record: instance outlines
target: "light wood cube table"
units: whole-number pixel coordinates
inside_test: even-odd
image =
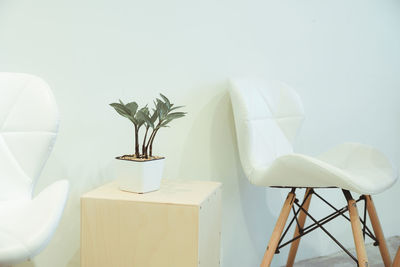
[[[202,181],[182,181],[164,180],[159,191],[143,194],[130,193],[119,190],[117,181],[104,185],[85,194],[81,198],[81,267],[87,267],[215,267],[219,266],[220,255],[221,213],[221,184],[216,182]]]

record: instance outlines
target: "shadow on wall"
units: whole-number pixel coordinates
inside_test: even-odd
[[[269,230],[273,227],[273,217],[266,204],[266,192],[265,188],[257,187],[249,183],[243,171],[239,156],[232,106],[229,94],[227,90],[216,98],[217,103],[214,112],[213,121],[211,129],[212,133],[211,146],[215,150],[211,159],[214,164],[213,168],[220,176],[224,185],[223,205],[225,213],[223,215],[223,223],[225,232],[223,236],[229,240],[223,240],[223,254],[228,256],[224,258],[224,266],[236,266],[240,261],[240,265],[256,264],[260,262],[265,248]],[[240,251],[250,250],[253,259],[246,259],[247,262],[241,262]],[[237,232],[243,231],[243,238],[250,240],[247,247],[241,247],[247,243],[236,242]],[[218,159],[230,155],[224,165],[218,164]],[[231,228],[226,226],[235,221]],[[230,169],[234,169],[234,175],[231,175]],[[236,198],[236,201],[232,202],[232,198]],[[233,243],[237,247],[232,247]],[[229,151],[225,151],[228,147]]]
[[[69,179],[70,183],[70,190],[68,200],[62,217],[59,225],[53,237],[47,247],[31,261],[22,263],[15,267],[53,266],[57,266],[61,263],[67,266],[76,267],[80,266],[80,209],[80,196],[84,193],[96,187],[109,181],[111,176],[111,164],[110,160],[106,158],[102,160],[90,160],[82,158],[76,161],[82,163],[75,163],[75,167],[68,169],[68,165],[63,158],[59,156],[57,145],[53,154],[46,166],[52,166],[52,168],[45,168],[45,172],[40,179],[39,184],[35,190],[36,193],[41,191],[44,186],[51,183],[53,179]]]
[[[203,177],[193,177],[193,173],[204,176],[208,179],[223,182],[222,241],[221,261],[223,266],[258,266],[261,260],[288,190],[268,189],[252,185],[247,179],[242,169],[239,156],[232,108],[227,83],[215,85],[208,94],[203,93],[207,90],[199,90],[203,95],[195,97],[190,103],[197,101],[204,103],[196,103],[201,106],[197,112],[190,130],[185,141],[185,156],[195,151],[200,159],[182,158],[181,166],[192,166],[189,173],[180,173],[181,177],[190,177],[198,179]],[[273,265],[283,265],[286,260],[288,249],[283,249],[281,253],[275,257]],[[299,251],[304,250],[308,254],[315,249],[303,242]],[[289,231],[288,237],[292,237],[292,231]],[[209,97],[205,100],[204,95],[208,95]],[[196,166],[201,162],[203,166]],[[299,197],[302,198],[302,193],[300,192]]]
[[[279,190],[268,190],[250,184],[242,170],[237,145],[233,113],[227,83],[215,85],[210,88],[196,91],[201,92],[201,95],[192,95],[193,99],[189,99],[188,103],[193,103],[198,106],[191,128],[188,132],[185,142],[183,155],[196,154],[196,158],[186,157],[181,160],[180,176],[192,179],[203,179],[219,181],[223,183],[222,206],[222,245],[221,258],[222,266],[259,266],[283,201],[287,193],[283,196]],[[283,261],[287,258],[282,253],[275,259],[275,263]],[[267,203],[271,198],[275,203]]]

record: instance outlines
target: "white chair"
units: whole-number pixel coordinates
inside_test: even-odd
[[[36,181],[51,151],[57,134],[58,124],[58,111],[54,98],[50,89],[44,81],[32,75],[12,73],[0,73],[0,221],[0,266],[7,266],[30,259],[41,251],[50,240],[59,222],[66,202],[68,191],[68,182],[64,180],[53,183],[32,199],[32,192]]]
[[[379,247],[385,266],[390,267],[391,261],[371,196],[384,191],[395,183],[397,175],[388,159],[379,151],[371,147],[354,143],[341,144],[318,157],[313,157],[293,152],[292,143],[303,120],[304,113],[301,101],[296,92],[282,82],[247,80],[231,80],[230,93],[234,115],[240,158],[244,171],[250,182],[258,186],[291,188],[280,214],[261,263],[261,267],[270,266],[274,254],[286,245],[291,244],[290,250],[286,266],[293,266],[300,239],[304,235],[318,228],[324,231],[362,267],[369,266],[365,249],[364,240],[366,235],[373,239]],[[357,257],[352,255],[324,228],[324,224],[340,216],[344,217],[351,222]],[[317,192],[319,188],[338,188],[342,190],[347,200],[348,205],[340,209],[334,207]],[[333,213],[320,220],[316,220],[308,211],[312,195],[325,202],[333,209]],[[289,228],[292,224],[296,225],[294,237],[286,242],[283,240]],[[295,194],[296,188],[307,188],[303,201],[299,202]],[[360,218],[355,204],[360,201],[365,201],[363,218]],[[290,211],[296,206],[297,210],[285,231],[284,230]],[[368,211],[374,233],[366,226],[366,211]],[[350,191],[362,194],[358,201],[352,198]],[[304,227],[307,216],[313,221],[311,225]],[[349,211],[349,218],[344,212]]]

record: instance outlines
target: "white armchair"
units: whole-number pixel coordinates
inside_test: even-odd
[[[340,145],[317,157],[313,157],[293,152],[292,143],[303,120],[304,114],[302,103],[300,98],[294,90],[280,82],[248,80],[234,80],[231,84],[230,92],[234,114],[240,158],[245,173],[250,182],[258,186],[279,187],[291,189],[285,202],[265,252],[261,267],[270,266],[274,254],[287,245],[292,244],[286,266],[293,266],[294,261],[301,237],[316,229],[321,229],[348,254],[361,267],[368,267],[368,261],[363,240],[369,236],[379,247],[385,267],[391,267],[391,261],[372,199],[371,195],[380,193],[389,188],[396,182],[397,174],[389,160],[378,150],[369,146],[355,143],[348,143]],[[347,250],[324,228],[324,224],[338,217],[343,217],[351,222],[356,249],[356,258]],[[348,205],[340,209],[334,207],[329,203],[317,192],[319,188],[338,188],[342,190]],[[308,211],[311,199],[314,195],[332,208],[333,213],[323,219],[317,220]],[[306,188],[306,192],[302,203],[297,199],[295,193],[297,188]],[[291,225],[296,225],[294,237],[286,242],[284,239]],[[359,217],[356,205],[360,201],[364,202],[364,209],[363,218]],[[366,210],[372,223],[373,233],[366,224]],[[284,232],[285,224],[292,209],[294,214]],[[350,191],[362,194],[358,200],[353,199]],[[312,222],[311,226],[304,227],[306,218],[310,218]],[[345,215],[348,210],[350,216]]]
[[[58,181],[49,186],[32,199],[33,188],[52,149],[58,131],[58,112],[54,97],[49,87],[42,79],[28,74],[6,73],[0,73],[0,221],[0,266],[8,266],[31,258],[39,253],[49,242],[60,220],[67,199],[69,183],[65,180]]]

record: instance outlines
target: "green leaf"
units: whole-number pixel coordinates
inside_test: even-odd
[[[160,127],[168,127],[170,126],[166,126],[173,120],[171,119],[172,120],[167,120],[163,121],[160,125]]]
[[[110,104],[117,112],[119,114],[124,117],[128,118],[132,123],[136,125],[137,123],[137,122],[134,117],[134,116],[131,115],[131,111],[123,104],[121,100],[120,99],[120,103],[114,103]]]
[[[183,117],[187,114],[184,112],[172,112],[174,113],[169,113],[166,118],[166,119],[171,120],[172,120]]]
[[[138,113],[139,111],[145,114],[148,114],[149,112],[147,105],[145,106],[140,109],[139,109]]]
[[[149,116],[150,112],[148,107],[146,103],[146,106],[141,109],[141,111],[142,109],[144,113]]]
[[[121,115],[128,118],[129,116],[130,118],[130,112],[123,104],[117,103],[111,103],[110,106],[111,106]]]
[[[164,101],[168,109],[172,108],[171,107],[171,104],[168,98],[162,94],[160,92],[160,95]]]
[[[172,111],[183,107],[185,106],[176,106],[174,107],[173,107],[169,110]]]
[[[125,105],[130,112],[131,116],[135,116],[136,113],[138,108],[138,104],[135,102],[131,102]]]
[[[137,112],[139,113],[136,113],[135,119],[137,127],[140,128],[145,122],[145,121],[139,114],[139,116],[137,115],[141,112]]]
[[[161,121],[165,119],[165,118],[168,113],[168,108],[166,104],[167,103],[165,103],[159,99],[157,99],[157,107],[156,107],[158,115],[158,119]]]
[[[145,107],[139,110],[136,114],[136,118],[140,126],[145,123],[146,124],[146,128],[151,127],[153,128],[154,126],[149,116],[149,111],[146,105]]]
[[[154,128],[154,125],[157,119],[158,115],[156,111],[154,109],[152,116],[150,118],[150,122],[153,126],[150,127]]]
[[[167,125],[172,121],[178,118],[185,116],[187,114],[184,112],[174,112],[176,113],[171,113],[167,115],[165,119],[160,125],[160,127],[168,127]]]

